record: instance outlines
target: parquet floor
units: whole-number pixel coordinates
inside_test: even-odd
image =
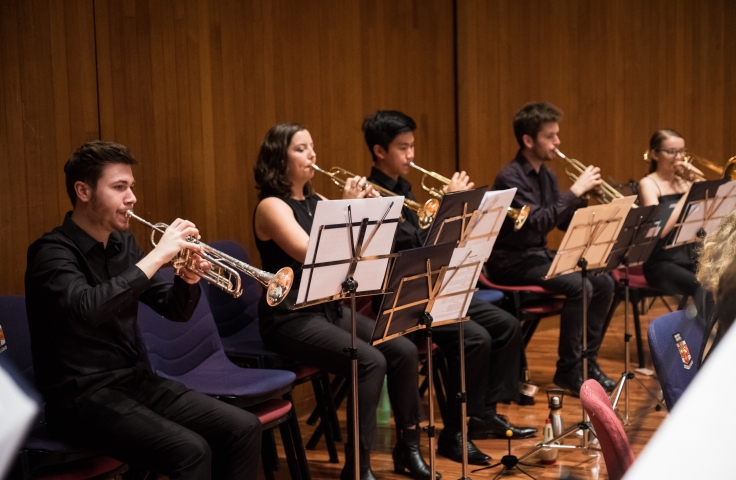
[[[558,317],[543,320],[528,347],[527,352],[533,380],[540,384],[540,389],[535,398],[535,406],[499,405],[498,412],[507,415],[513,424],[538,427],[540,431],[549,412],[545,393],[548,388],[554,388],[552,381],[557,357]],[[653,407],[654,402],[636,382],[631,382],[629,388],[631,425],[624,427],[635,454],[639,454],[667,414],[666,410],[656,411]],[[560,450],[557,465],[525,468],[534,478],[608,479],[603,457],[586,456],[581,450],[569,451]],[[601,368],[614,379],[620,378],[624,365],[624,316],[622,303],[613,319],[602,346],[599,357]],[[371,455],[372,468],[378,478],[389,479],[409,478],[394,473],[391,457],[391,450],[395,440],[393,421],[389,425],[379,426],[378,448]],[[316,450],[307,452],[312,479],[338,479],[344,458],[342,444],[338,444],[341,464],[330,464],[324,443],[320,443]],[[475,442],[481,450],[492,456],[494,463],[507,453],[507,442],[503,440],[480,440]],[[668,311],[661,301],[657,301],[646,315],[642,315],[642,326],[647,367],[653,369],[649,358],[646,331],[649,321]],[[437,470],[442,473],[445,479],[457,479],[462,477],[462,465],[437,455]],[[567,426],[582,418],[579,399],[564,396],[563,418]],[[300,426],[305,443],[315,428],[305,424],[310,411],[310,398],[304,398],[296,404],[300,415]],[[512,452],[519,456],[533,447],[538,438],[512,442]],[[636,374],[646,387],[660,394],[657,378]],[[498,468],[471,474],[472,466],[468,471],[470,478],[494,478],[498,472]],[[277,479],[288,479],[289,475],[284,456],[281,450],[282,466],[277,475]],[[632,368],[636,367],[636,349],[632,331]],[[503,478],[529,478],[515,470],[514,474],[505,474]],[[424,457],[428,460],[428,440],[423,436]],[[296,392],[297,397],[308,397],[309,389]],[[344,432],[345,420],[344,406],[339,412]],[[438,431],[442,426],[438,410],[435,415]],[[623,398],[619,409],[623,412]],[[575,442],[571,436],[568,444]],[[532,463],[539,464],[532,456]]]

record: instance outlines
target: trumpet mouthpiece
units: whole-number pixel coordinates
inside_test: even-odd
[[[564,159],[567,158],[559,149],[555,148],[554,150],[557,155]]]

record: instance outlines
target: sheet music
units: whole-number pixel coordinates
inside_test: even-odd
[[[459,318],[463,318],[467,313],[474,288],[481,270],[482,260],[476,260],[481,257],[473,252],[470,247],[461,247],[454,250],[449,267],[457,267],[447,273],[430,313],[433,319],[433,325],[437,325],[445,321],[455,321]]]
[[[508,209],[511,204],[517,190],[515,187],[511,189],[496,191],[487,191],[484,196],[479,209],[479,214],[475,223],[471,225],[467,240],[460,246],[469,247],[474,251],[472,261],[479,260],[484,263],[489,257],[503,223],[506,217]]]
[[[302,278],[297,297],[297,304],[342,294],[341,285],[349,273],[352,250],[350,246],[350,232],[348,228],[348,205],[352,216],[353,246],[358,244],[362,221],[366,219],[373,223],[367,225],[363,239],[363,251],[355,253],[361,257],[352,276],[358,283],[357,293],[374,291],[382,288],[389,261],[385,256],[390,254],[403,202],[403,196],[374,198],[324,201],[317,202]],[[376,222],[383,220],[379,229]]]
[[[696,237],[702,227],[707,234],[716,230],[723,217],[736,208],[736,180],[723,184],[718,187],[715,197],[709,199],[705,199],[690,203],[687,207],[685,218],[682,225],[676,234],[674,242],[676,244],[686,242]]]
[[[11,375],[0,365],[0,411],[2,411],[2,420],[0,424],[0,478],[4,478],[4,474],[8,471],[18,454],[21,445],[25,438],[38,411],[38,406],[15,382]]]

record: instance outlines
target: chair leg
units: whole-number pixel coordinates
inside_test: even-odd
[[[639,301],[639,297],[638,292],[630,292],[630,301],[632,306],[634,321],[634,327],[636,340],[639,369],[645,367],[644,351],[641,328],[640,314],[638,305]]]
[[[320,411],[321,425],[330,426],[323,430],[325,437],[325,441],[329,456],[330,463],[339,463],[339,460],[335,443],[333,430],[331,426],[332,416],[327,403],[332,400],[330,395],[330,399],[323,387],[326,386],[329,388],[329,379],[327,373],[323,373],[312,380],[313,388],[317,405]]]
[[[261,456],[264,473],[267,480],[275,480],[274,471],[278,470],[278,454],[277,454],[275,441],[272,429],[262,432],[262,445]]]
[[[331,425],[323,425],[321,422],[316,428],[307,444],[307,448],[311,450],[315,449],[323,433],[323,428],[332,428],[334,437],[336,441],[343,442],[342,434],[337,416],[337,410],[347,395],[348,388],[348,384],[343,377],[335,377],[332,383],[329,387],[331,392],[335,392],[337,387],[337,392],[334,396],[326,395],[328,405],[332,418]],[[319,415],[316,408],[312,415]]]

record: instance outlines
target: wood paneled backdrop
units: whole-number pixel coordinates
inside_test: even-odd
[[[690,149],[719,162],[736,153],[732,114],[736,109],[736,38],[728,34],[736,19],[736,3],[726,0],[562,0],[554,2],[523,0],[0,0],[0,252],[0,294],[22,294],[26,246],[59,223],[70,205],[63,185],[62,167],[72,150],[85,141],[100,138],[126,144],[142,164],[136,168],[138,213],[150,220],[169,222],[179,215],[198,224],[205,240],[232,238],[244,244],[259,263],[250,224],[256,198],[252,170],[262,136],[276,122],[297,121],[307,125],[315,141],[320,166],[340,165],[357,173],[368,173],[371,162],[359,128],[364,115],[377,109],[396,108],[417,119],[417,163],[447,175],[459,167],[470,172],[477,185],[488,183],[517,150],[510,122],[515,111],[528,100],[549,100],[564,109],[561,150],[585,163],[596,164],[617,181],[640,178],[647,168],[640,158],[654,129],[670,125],[683,133]],[[317,175],[315,188],[335,199],[338,189]],[[133,226],[141,244],[148,242],[145,229]]]

